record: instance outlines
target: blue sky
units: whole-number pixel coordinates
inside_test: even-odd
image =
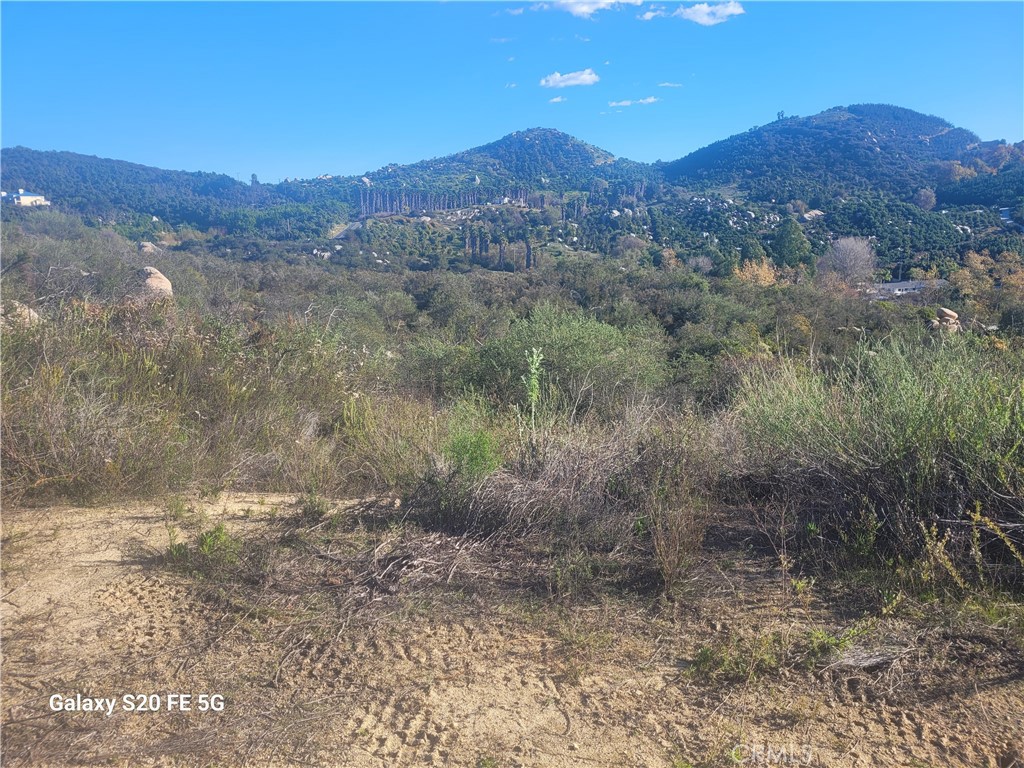
[[[528,127],[555,127],[620,156],[643,161],[676,159],[695,149],[786,114],[810,115],[833,106],[870,102],[895,104],[942,117],[988,139],[1024,139],[1024,2],[836,2],[612,3],[607,0],[511,3],[460,2],[304,3],[44,3],[3,1],[0,5],[0,143],[67,150],[176,169],[214,171],[271,182],[287,177],[361,173],[392,162],[406,163],[459,151]]]

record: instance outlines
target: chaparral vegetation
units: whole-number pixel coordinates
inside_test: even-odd
[[[1024,663],[1024,149],[975,137],[938,119],[880,104],[788,117],[665,164],[631,163],[553,130],[521,131],[485,147],[361,177],[251,184],[64,153],[3,150],[4,185],[42,190],[53,204],[33,209],[3,205],[2,479],[5,505],[31,530],[32,510],[65,505],[157,504],[163,541],[151,543],[147,563],[193,602],[222,617],[213,631],[189,613],[174,631],[207,640],[200,668],[209,683],[245,690],[211,638],[231,636],[251,653],[247,676],[283,698],[296,674],[338,681],[338,697],[373,690],[383,679],[347,666],[338,644],[362,637],[394,659],[419,725],[398,722],[395,697],[345,726],[343,764],[542,764],[508,745],[450,739],[459,706],[434,703],[411,669],[455,676],[454,660],[418,664],[413,636],[402,644],[395,633],[447,638],[484,653],[542,633],[553,697],[596,685],[595,670],[668,665],[658,697],[669,703],[681,685],[703,690],[799,679],[816,688],[907,700],[940,689],[975,664],[987,680],[1017,675]],[[221,744],[183,719],[177,746],[147,740],[146,758],[323,763],[331,738],[302,742],[301,716],[335,734],[322,704],[334,689],[267,715],[274,741],[262,740],[259,719]],[[73,730],[41,736],[14,718],[5,727],[5,749],[12,762],[125,760],[135,724],[106,734],[76,719]],[[654,726],[637,764],[724,764],[760,725]],[[1011,766],[1013,724],[927,753],[948,763]],[[776,597],[770,620],[730,607],[727,589]],[[220,520],[220,499],[279,499]],[[25,648],[32,630],[8,624],[7,648]],[[5,524],[5,561],[16,563],[20,538]],[[831,745],[821,764],[837,764],[846,743]],[[595,744],[576,744],[576,755],[601,756]],[[489,619],[478,649],[473,621]],[[821,721],[810,704],[795,722]]]

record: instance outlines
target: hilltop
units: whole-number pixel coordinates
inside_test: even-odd
[[[947,185],[982,174],[997,174],[1008,165],[1019,165],[1024,157],[1024,148],[999,142],[983,142],[973,133],[937,118],[894,106],[866,104],[832,108],[811,117],[781,117],[777,122],[722,140],[662,167],[666,178],[671,183],[703,186],[734,185],[756,199],[822,199],[868,190],[906,197],[921,188]]]
[[[811,117],[788,117],[723,140],[669,163],[646,164],[625,159],[557,130],[538,128],[514,132],[492,143],[450,155],[406,165],[393,164],[358,176],[329,176],[271,184],[243,183],[222,174],[170,171],[65,152],[39,152],[21,147],[2,150],[4,186],[39,189],[61,209],[81,215],[90,223],[112,225],[138,239],[154,240],[167,230],[280,240],[323,237],[365,217],[402,215],[413,218],[440,212],[463,211],[456,218],[494,219],[493,211],[511,206],[500,227],[487,225],[489,239],[552,240],[551,225],[572,223],[581,228],[572,241],[597,251],[611,251],[620,237],[635,236],[661,247],[697,252],[725,274],[738,262],[746,244],[756,241],[769,250],[773,230],[784,218],[800,216],[812,249],[820,256],[828,239],[850,235],[875,237],[884,264],[893,268],[957,263],[967,249],[1012,250],[1024,213],[1024,146],[989,141],[939,118],[892,106],[867,104],[833,108]],[[445,257],[421,252],[430,263],[448,263],[454,251]],[[628,210],[628,217],[609,222]]]

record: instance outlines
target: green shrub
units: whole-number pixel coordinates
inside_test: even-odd
[[[296,502],[299,510],[300,519],[304,522],[309,523],[313,523],[318,522],[326,516],[329,510],[329,505],[326,499],[315,494],[308,494],[300,497]]]
[[[485,478],[500,466],[501,458],[496,438],[483,428],[471,429],[462,428],[453,433],[443,447],[442,452],[454,471],[466,482],[476,482]]]
[[[872,348],[864,346],[847,361],[828,369],[785,359],[749,372],[743,379],[736,409],[747,445],[744,483],[756,492],[795,499],[807,518],[826,523],[851,553],[915,557],[923,552],[926,530],[952,531],[948,549],[959,562],[968,552],[972,513],[979,503],[987,516],[1020,547],[1024,540],[1024,361],[1019,353],[992,348],[970,338],[946,338],[936,341],[925,339],[891,340]],[[1004,541],[986,528],[982,546],[991,563],[1013,565]]]
[[[238,564],[243,550],[243,541],[229,533],[222,522],[216,526],[205,531],[200,532],[196,539],[195,544],[191,546],[184,542],[179,542],[173,528],[168,528],[170,541],[166,556],[168,561],[194,573],[212,577],[222,573]]]
[[[530,394],[522,385],[530,371],[529,351],[542,348],[544,377],[551,397],[558,399],[570,413],[585,413],[592,405],[607,414],[640,394],[655,390],[667,381],[664,335],[659,328],[643,326],[623,330],[601,322],[580,311],[567,311],[545,302],[535,307],[528,317],[513,324],[505,336],[488,340],[466,364],[463,382],[505,404],[513,404],[529,408]]]
[[[200,534],[196,546],[196,553],[208,562],[230,564],[236,562],[240,548],[240,542],[228,533],[223,523],[222,523],[209,530]]]

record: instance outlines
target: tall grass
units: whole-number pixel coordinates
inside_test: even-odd
[[[1024,538],[1024,363],[1020,354],[971,338],[893,339],[874,347],[862,346],[848,360],[829,368],[785,358],[746,373],[735,406],[746,445],[744,482],[757,493],[783,497],[803,512],[804,522],[830,524],[839,539],[861,554],[912,555],[921,552],[931,531],[951,531],[950,546],[965,555],[974,514],[979,510],[1019,546]],[[999,536],[988,530],[983,533],[986,550],[996,561],[1008,554]]]
[[[557,422],[546,408],[541,423],[517,413],[519,423],[528,426],[517,434],[499,424],[463,426],[459,442],[449,443],[430,474],[410,499],[424,524],[458,534],[516,537],[538,535],[561,555],[621,549],[644,551],[661,576],[667,593],[673,593],[697,557],[707,519],[708,498],[713,494],[721,459],[704,423],[643,400],[625,406],[614,419],[576,419],[569,408]],[[505,447],[503,461],[497,465],[497,433]]]
[[[363,350],[350,348],[341,335],[290,321],[260,328],[202,320],[181,313],[117,308],[88,312],[78,305],[44,326],[4,329],[2,419],[3,490],[7,500],[46,494],[83,498],[111,495],[143,495],[169,489],[245,487],[330,493],[384,489],[402,484],[410,473],[423,474],[415,459],[418,442],[431,440],[432,416],[429,407],[393,400],[374,390]]]
[[[351,343],[343,328],[287,320],[266,325],[205,319],[174,308],[89,307],[77,303],[41,326],[4,329],[0,417],[4,501],[46,496],[80,498],[245,488],[331,495],[388,491],[405,494],[426,524],[461,533],[517,535],[536,532],[589,548],[610,548],[629,541],[645,546],[671,586],[692,560],[708,504],[719,492],[723,473],[753,499],[794,511],[795,533],[840,544],[840,551],[897,565],[925,556],[947,571],[972,569],[980,576],[1024,574],[1024,353],[980,338],[895,338],[827,363],[784,356],[742,368],[731,404],[711,414],[653,405],[648,392],[665,375],[652,344],[632,346],[627,333],[548,307],[467,355],[474,365],[447,369],[446,391],[460,393],[456,399],[403,396],[400,362]]]

